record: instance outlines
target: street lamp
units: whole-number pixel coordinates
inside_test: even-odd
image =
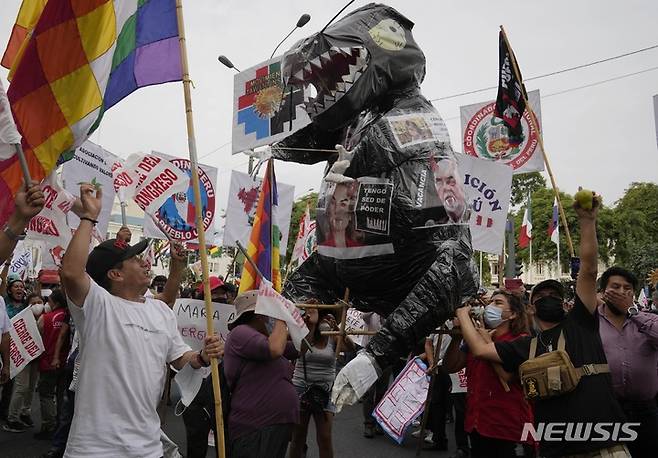
[[[230,69],[234,69],[235,71],[239,73],[240,71],[239,69],[235,67],[233,63],[224,55],[220,55],[218,58],[218,61],[228,68]]]
[[[297,28],[301,28],[306,25],[309,21],[310,19],[310,15],[305,13],[301,15],[297,22],[295,26],[281,41],[275,48],[272,53],[270,57],[270,59],[272,58],[277,50],[283,43]]]

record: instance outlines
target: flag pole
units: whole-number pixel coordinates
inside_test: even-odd
[[[191,167],[193,192],[194,192],[196,224],[199,244],[202,269],[205,310],[206,314],[207,336],[214,336],[214,332],[208,264],[208,258],[205,241],[205,230],[203,222],[202,207],[199,178],[199,172],[191,96],[189,71],[183,15],[182,0],[176,0],[176,8],[179,36],[186,118],[189,152]],[[216,448],[218,458],[225,458],[226,449],[221,398],[221,388],[219,382],[218,360],[211,357],[211,373],[214,398],[216,431],[219,441]]]
[[[550,179],[558,205],[560,215],[565,231],[568,246],[571,256],[575,256],[575,253],[566,217],[559,194],[559,190],[552,172],[543,141],[543,135],[540,129],[534,112],[527,98],[525,90],[521,91],[526,105],[526,109],[529,113],[531,128],[537,132],[538,142],[542,150],[542,154],[548,175]],[[523,84],[514,53],[510,52],[512,68],[518,81]],[[501,24],[500,29],[507,47],[512,50],[511,46],[508,40],[504,27]]]
[[[31,181],[31,177],[28,166],[22,146],[20,143],[14,144],[19,161],[20,166],[23,174],[26,190],[30,185]]]

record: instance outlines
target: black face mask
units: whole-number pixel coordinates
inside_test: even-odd
[[[565,316],[565,312],[562,301],[558,298],[551,296],[545,296],[534,302],[535,310],[536,308],[535,314],[538,319],[548,322],[555,323],[562,321]]]

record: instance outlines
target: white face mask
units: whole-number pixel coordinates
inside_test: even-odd
[[[36,304],[31,305],[31,309],[34,315],[34,316],[38,318],[44,311],[44,304],[38,303],[34,303]]]
[[[490,304],[485,307],[484,315],[484,319],[486,326],[490,329],[494,329],[509,319],[503,319],[502,316],[503,310],[497,306],[492,304]]]
[[[180,390],[181,394],[181,398],[175,409],[175,415],[178,416],[182,415],[186,407],[189,406],[196,396],[202,384],[203,380],[209,373],[209,368],[194,369],[190,364],[186,364],[176,375],[174,379]],[[184,406],[182,410],[179,409],[181,403]]]

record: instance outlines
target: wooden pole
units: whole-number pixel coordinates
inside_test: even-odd
[[[524,89],[522,93],[530,119],[531,128],[537,132],[538,142],[541,149],[546,169],[550,179],[558,205],[559,210],[563,226],[564,226],[567,243],[571,257],[575,256],[575,253],[565,213],[560,199],[559,192],[547,155],[543,141],[543,136],[534,112],[527,98],[527,97]],[[510,53],[512,67],[518,81],[523,85],[517,62],[513,52]],[[507,45],[508,49],[512,49],[508,40],[504,27],[501,25],[500,27],[504,40]]]
[[[348,302],[350,293],[349,288],[346,287],[343,300],[345,306],[343,306],[341,314],[340,334],[338,336],[336,346],[335,357],[338,358],[341,348],[344,339],[346,335],[345,330],[346,318],[347,314],[347,310],[350,306],[346,303]]]
[[[204,298],[207,328],[206,332],[208,336],[214,336],[213,316],[208,266],[208,258],[205,240],[205,228],[203,222],[198,163],[190,86],[191,86],[187,53],[183,15],[182,0],[176,0],[177,20],[178,24],[184,94],[189,153],[190,158],[195,205],[196,221],[200,251],[203,279]],[[218,362],[216,358],[211,358],[211,374],[214,398],[216,430],[219,442],[216,446],[218,458],[224,458],[226,449],[221,399],[221,388],[219,382]]]
[[[426,398],[424,405],[424,409],[421,421],[421,428],[416,450],[416,456],[420,456],[424,439],[425,432],[429,414],[429,406],[436,378],[437,368],[435,367],[430,376],[430,381]],[[442,344],[443,334],[439,334],[437,344],[433,352],[434,357],[433,364],[436,364],[439,358]]]

